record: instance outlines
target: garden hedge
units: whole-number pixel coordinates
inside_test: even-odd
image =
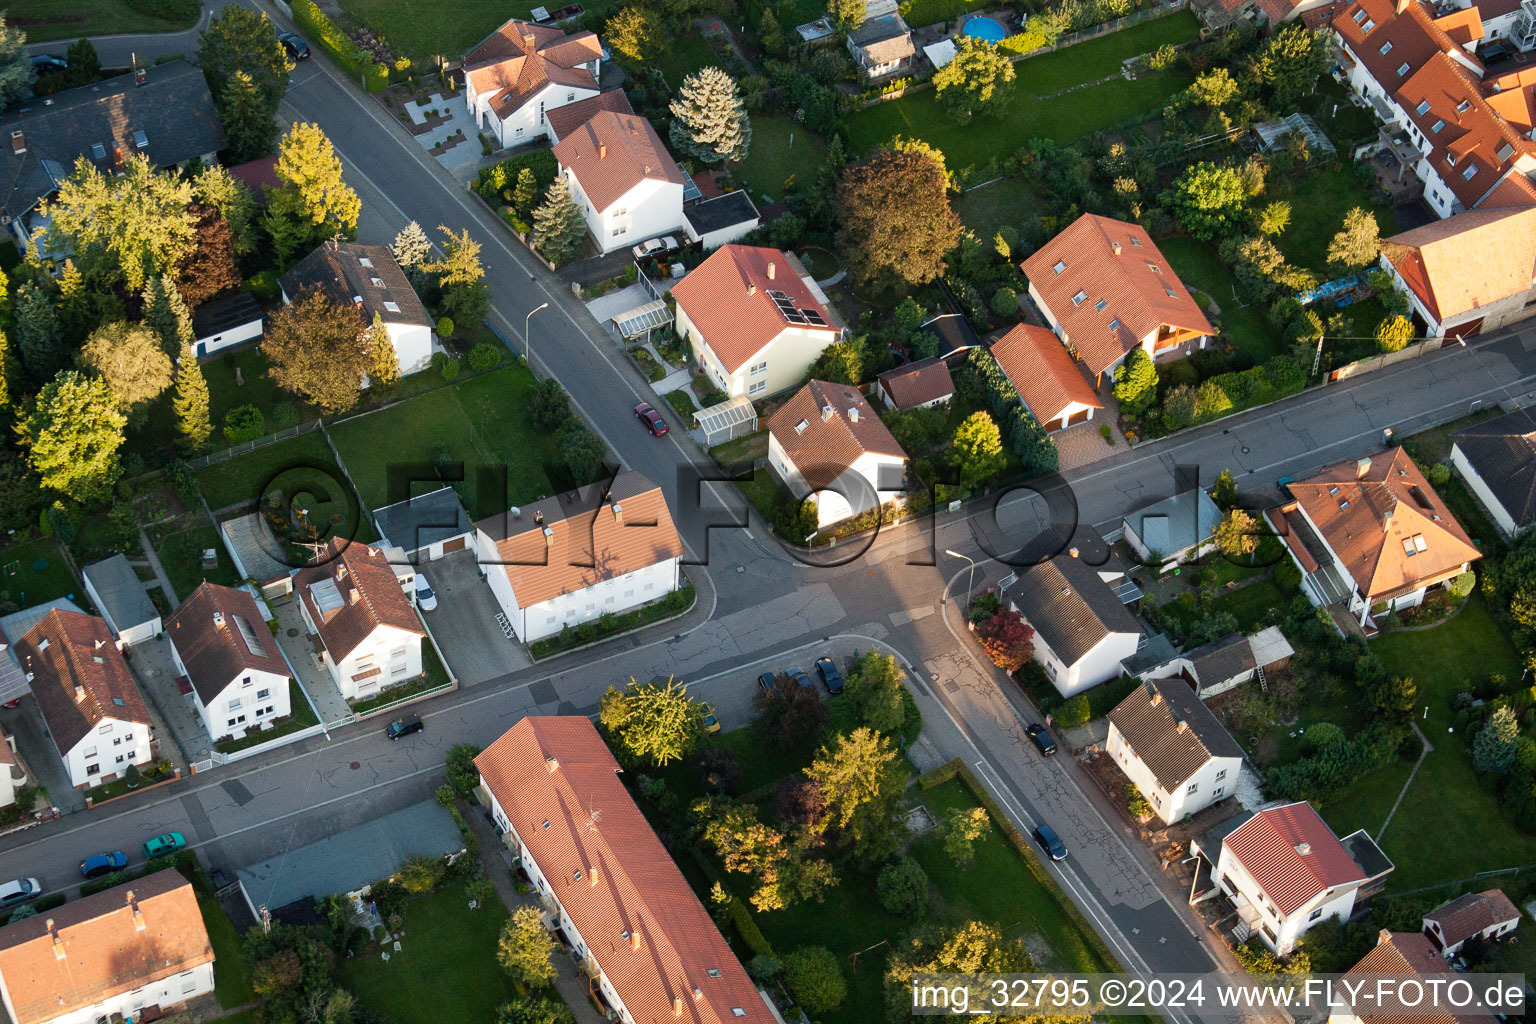
[[[322,49],[351,77],[364,78],[374,66],[366,53],[349,37],[311,0],[292,0],[291,8],[294,22],[302,33]],[[377,91],[370,79],[367,83],[370,91]],[[388,73],[387,67],[384,71],[386,85]]]

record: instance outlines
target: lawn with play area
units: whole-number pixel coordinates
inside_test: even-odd
[[[931,89],[871,107],[851,115],[844,123],[851,148],[860,154],[899,135],[920,138],[945,152],[949,169],[959,171],[1009,157],[1032,139],[1047,138],[1064,143],[1129,120],[1152,116],[1162,109],[1168,99],[1191,83],[1194,75],[1183,71],[1153,74],[1131,81],[1118,76],[1123,60],[1156,50],[1160,45],[1185,43],[1197,37],[1200,27],[1194,15],[1184,10],[1015,64],[1016,78],[1008,88],[1010,102],[998,115],[981,115],[968,124],[956,123]]]
[[[24,607],[63,597],[74,598],[78,603],[84,600],[83,592],[64,559],[54,538],[43,537],[0,551],[0,598]]]
[[[753,135],[748,157],[733,173],[752,193],[754,199],[763,204],[784,198],[787,182],[792,181],[803,185],[812,182],[821,168],[825,146],[821,139],[803,126],[783,117],[757,116],[751,122]]]
[[[1221,335],[1230,340],[1239,352],[1247,353],[1257,363],[1285,353],[1283,337],[1269,323],[1262,308],[1237,283],[1230,269],[1222,262],[1213,246],[1192,237],[1182,236],[1159,239],[1157,244],[1180,279],[1195,295],[1197,303],[1203,297],[1209,301],[1201,304]],[[1220,313],[1213,312],[1211,303]]]

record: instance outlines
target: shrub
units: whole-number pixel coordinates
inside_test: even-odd
[[[1019,312],[1017,292],[1011,287],[1005,286],[1000,288],[995,292],[991,301],[991,308],[993,313],[1001,317],[1016,316]]]
[[[455,323],[450,317],[444,316],[437,321],[436,328],[436,332],[440,338],[448,338],[453,336],[455,328]]]
[[[930,907],[929,879],[920,865],[910,857],[903,857],[883,867],[876,880],[876,894],[882,907],[891,913],[904,917],[915,918],[923,915]]]
[[[1145,820],[1151,817],[1154,810],[1136,785],[1128,782],[1125,786],[1126,808],[1131,817],[1138,820]]]
[[[1469,596],[1475,585],[1475,574],[1469,570],[1458,575],[1448,585],[1448,589],[1454,599],[1461,600]]]
[[[508,159],[479,171],[475,188],[483,199],[494,206],[499,206],[503,190],[509,190],[516,184],[520,170],[527,167],[535,178],[536,194],[542,195],[558,172],[557,162],[550,150],[540,149]]]
[[[848,993],[838,958],[825,947],[811,946],[798,949],[783,957],[784,980],[802,1007],[815,1016],[841,1007]]]
[[[264,269],[252,275],[246,280],[245,287],[250,293],[263,300],[274,300],[280,295],[280,288],[274,271],[270,269]]]
[[[440,367],[440,372],[443,379],[448,382],[452,382],[458,376],[461,369],[461,364],[460,360],[454,357],[449,357],[443,361]]]
[[[479,772],[473,761],[481,751],[480,747],[470,744],[457,744],[449,749],[445,762],[448,781],[459,794],[468,798],[479,785],[480,779]]]
[[[296,0],[291,4],[292,18],[302,34],[321,48],[350,76],[363,76],[372,65],[370,57],[349,37],[311,0]]]
[[[1449,466],[1443,463],[1436,463],[1429,468],[1427,475],[1429,482],[1433,485],[1437,487],[1443,486],[1450,481],[1451,474],[1451,470]]]
[[[488,342],[481,342],[474,346],[468,356],[468,361],[471,368],[477,372],[482,372],[494,368],[502,361],[502,350],[497,346]]]
[[[1055,712],[1053,718],[1053,722],[1063,728],[1073,728],[1084,725],[1090,720],[1091,712],[1089,701],[1086,694],[1079,694],[1064,702]]]
[[[273,408],[271,418],[274,427],[278,429],[286,429],[297,425],[301,418],[299,410],[295,403],[286,401],[277,403]]]
[[[254,405],[246,404],[231,409],[224,418],[223,433],[227,444],[231,446],[261,438],[265,432],[265,421],[261,410]]]

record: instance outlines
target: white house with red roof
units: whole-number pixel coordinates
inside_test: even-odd
[[[1029,282],[1029,293],[1063,346],[1096,379],[1114,368],[1138,347],[1158,361],[1183,358],[1204,346],[1214,329],[1146,231],[1138,225],[1085,213],[1020,264]]]
[[[317,660],[335,681],[344,699],[361,700],[377,696],[381,691],[419,676],[423,670],[421,646],[425,630],[404,585],[414,588],[414,572],[405,572],[405,583],[379,547],[334,539],[318,563],[301,569],[293,579],[302,618],[313,639]]]
[[[1380,265],[1392,276],[1395,287],[1409,297],[1416,324],[1429,337],[1468,337],[1536,314],[1536,206],[1477,208],[1383,239]]]
[[[822,290],[795,256],[777,249],[729,244],[723,245],[671,289],[676,303],[676,331],[691,346],[694,363],[722,390],[732,397],[744,395],[754,400],[801,384],[815,361],[827,347],[841,340],[844,324]]]
[[[276,720],[290,716],[290,670],[252,596],[244,590],[203,582],[166,622],[173,664],[190,685],[194,705],[210,738],[217,740],[227,736],[238,739],[251,729],[268,729]]]
[[[600,110],[582,125],[562,137],[553,149],[560,171],[569,183],[572,197],[584,218],[589,232],[604,253],[665,233],[683,230],[684,175],[647,119],[613,110]]]
[[[1219,897],[1230,901],[1240,918],[1234,936],[1239,942],[1255,935],[1279,956],[1289,954],[1304,931],[1328,919],[1348,920],[1356,908],[1382,888],[1393,864],[1363,829],[1339,839],[1308,802],[1297,802],[1269,807],[1222,823],[1191,842],[1191,853],[1198,857],[1191,903]]]
[[[783,1024],[780,1016],[753,982],[619,779],[620,767],[589,720],[581,716],[525,717],[475,758],[492,818],[519,871],[538,892],[548,927],[559,929],[574,952],[591,995],[619,1024]]]
[[[603,45],[594,33],[587,31],[568,36],[558,29],[513,18],[484,39],[463,56],[465,102],[479,129],[489,128],[503,148],[549,138],[548,111],[598,95]]]
[[[798,500],[814,495],[820,529],[904,497],[907,456],[857,387],[812,379],[769,418],[768,463]]]

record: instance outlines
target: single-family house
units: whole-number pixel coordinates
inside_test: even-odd
[[[1450,1009],[1444,996],[1431,1000],[1430,993],[1447,991],[1460,978],[1451,972],[1428,938],[1421,933],[1382,930],[1378,934],[1377,944],[1335,984],[1339,993],[1367,993],[1377,989],[1384,977],[1400,983],[1402,988],[1388,988],[1386,993],[1422,991],[1426,994],[1424,1000],[1412,999],[1403,1007],[1384,1007],[1367,996],[1359,1001],[1364,1005],[1350,1006],[1349,996],[1341,996],[1327,1017],[1327,1024],[1403,1024],[1409,1022],[1428,1024],[1494,1024],[1499,1018],[1490,1013],[1474,1009]],[[1424,985],[1419,979],[1429,979],[1437,988]],[[1392,1012],[1398,1008],[1412,1012]]]
[[[1482,555],[1412,460],[1399,446],[1373,456],[1337,463],[1308,478],[1288,483],[1290,500],[1264,513],[1303,575],[1302,590],[1319,607],[1341,603],[1369,635],[1375,632],[1375,616],[1420,605],[1430,588],[1450,583]]]
[[[242,343],[260,338],[263,334],[264,316],[260,301],[250,291],[236,291],[200,304],[193,313],[194,342],[193,355],[200,358]]]
[[[162,619],[146,592],[144,586],[125,556],[119,553],[86,565],[81,571],[86,592],[111,630],[119,647],[128,647],[154,638],[162,634]]]
[[[1048,432],[1091,420],[1096,410],[1104,408],[1093,386],[1085,377],[1056,336],[1046,328],[1020,323],[990,345],[992,355],[1019,395],[1022,402]]]
[[[819,529],[905,497],[907,456],[857,387],[812,379],[769,418],[768,464],[798,501],[814,496]]]
[[[1138,348],[1158,362],[1182,358],[1205,346],[1214,329],[1146,231],[1139,225],[1085,213],[1020,264],[1029,281],[1029,294],[1061,342],[1097,381]]]
[[[710,380],[730,397],[742,395],[755,399],[800,385],[823,350],[842,339],[844,326],[827,297],[796,257],[781,250],[732,244],[722,245],[671,289],[676,305],[676,333],[689,344],[694,362]]]
[[[874,79],[901,73],[910,69],[916,51],[911,31],[901,15],[897,0],[868,0],[863,20],[848,33],[846,43],[848,51],[866,79]]]
[[[620,613],[664,598],[681,586],[682,545],[661,488],[637,471],[623,471],[609,482],[597,482],[475,523],[475,554],[495,597],[516,636],[527,644],[608,614]]]
[[[333,237],[301,260],[279,278],[284,303],[291,303],[313,288],[321,291],[340,304],[352,304],[364,325],[381,320],[390,338],[402,373],[409,374],[425,369],[431,361],[434,322],[388,247],[351,242]]]
[[[683,173],[647,119],[604,109],[556,143],[552,152],[570,187],[571,195],[600,251],[606,253],[661,234],[684,228],[682,205],[685,182]]]
[[[1203,488],[1197,487],[1128,514],[1122,521],[1123,537],[1144,565],[1166,572],[1183,563],[1198,559],[1215,550],[1214,532],[1222,517],[1221,511]]]
[[[290,701],[290,669],[253,597],[246,591],[203,581],[167,620],[173,665],[190,685],[193,703],[210,739],[241,738],[251,729],[267,729],[293,712]]]
[[[1410,298],[1416,326],[1428,337],[1466,337],[1536,315],[1536,205],[1520,207],[1477,208],[1383,239],[1380,266],[1392,276],[1394,286]]]
[[[489,129],[503,149],[548,137],[547,112],[599,94],[603,47],[597,36],[588,30],[568,36],[559,29],[511,18],[463,56],[465,102],[479,129]]]
[[[304,567],[294,577],[293,585],[303,620],[314,641],[317,660],[334,679],[344,699],[361,701],[422,674],[421,646],[425,631],[396,571],[381,548],[334,538],[317,564]]]
[[[146,67],[99,82],[23,101],[0,113],[0,131],[9,135],[9,144],[0,153],[0,217],[19,248],[28,250],[34,229],[43,225],[32,216],[41,202],[52,196],[81,160],[109,176],[121,171],[131,156],[144,156],[157,170],[181,167],[193,160],[216,165],[218,152],[225,148],[225,135],[201,69],[190,63],[180,60]]]
[[[624,89],[618,88],[549,110],[546,115],[549,136],[551,144],[557,143],[572,134],[599,113],[607,111],[630,116],[635,114]]]
[[[1422,933],[1447,960],[1453,958],[1471,940],[1496,941],[1518,930],[1521,920],[1521,911],[1499,888],[1479,892],[1467,893],[1425,914],[1423,918]]]
[[[1195,814],[1234,793],[1243,758],[1242,749],[1216,717],[1182,679],[1146,680],[1110,712],[1105,750],[1146,799],[1159,819],[1169,825]]]
[[[683,210],[685,232],[689,240],[699,244],[704,251],[709,251],[736,240],[756,229],[760,223],[760,214],[745,189],[737,189],[710,199],[689,203]]]
[[[1020,614],[1035,631],[1033,657],[1062,696],[1068,698],[1122,674],[1122,661],[1135,654],[1143,632],[1136,619],[1096,566],[1088,564],[1079,545],[1075,544],[1062,553],[1023,568],[1000,581],[1001,596],[1009,607]]]
[[[1463,428],[1453,435],[1450,461],[1500,531],[1508,537],[1519,536],[1536,523],[1536,410],[1525,408]]]
[[[1286,666],[1294,651],[1278,626],[1271,626],[1249,636],[1230,634],[1184,652],[1173,652],[1155,665],[1144,668],[1141,674],[1149,678],[1179,677],[1185,680],[1203,700]]]
[[[374,511],[373,516],[383,543],[400,549],[405,559],[415,563],[437,559],[469,547],[476,530],[456,492],[450,485],[398,502]]]
[[[888,408],[907,410],[932,407],[946,403],[954,396],[954,383],[948,366],[942,358],[932,357],[907,363],[878,375],[877,384],[880,397]]]
[[[14,737],[0,730],[0,808],[8,807],[16,802],[15,794],[17,789],[27,784],[28,777],[25,771],[18,762],[16,757]]]
[[[1204,862],[1197,865],[1194,887],[1208,886],[1192,895],[1192,902],[1225,897],[1239,914],[1234,936],[1241,942],[1255,935],[1279,956],[1289,955],[1302,933],[1328,919],[1348,920],[1354,911],[1383,887],[1393,865],[1363,829],[1340,840],[1308,802],[1298,802],[1270,807],[1234,817],[1191,841],[1191,852]]]
[[[15,652],[68,777],[75,788],[99,785],[119,777],[130,766],[147,764],[155,758],[151,720],[141,695],[106,621],[96,616],[56,609],[49,612],[16,643]]]
[[[573,952],[592,995],[621,1024],[679,1021],[683,1024],[775,1024],[783,1019],[756,987],[618,777],[620,768],[589,720],[581,716],[530,716],[518,722],[474,759],[493,822],[515,860],[516,870],[538,892],[548,928],[558,929]]]
[[[192,885],[178,870],[168,868],[53,909],[17,920],[0,929],[0,998],[13,1024],[95,1024],[100,1021],[159,1019],[187,1002],[215,991],[214,953]]]

